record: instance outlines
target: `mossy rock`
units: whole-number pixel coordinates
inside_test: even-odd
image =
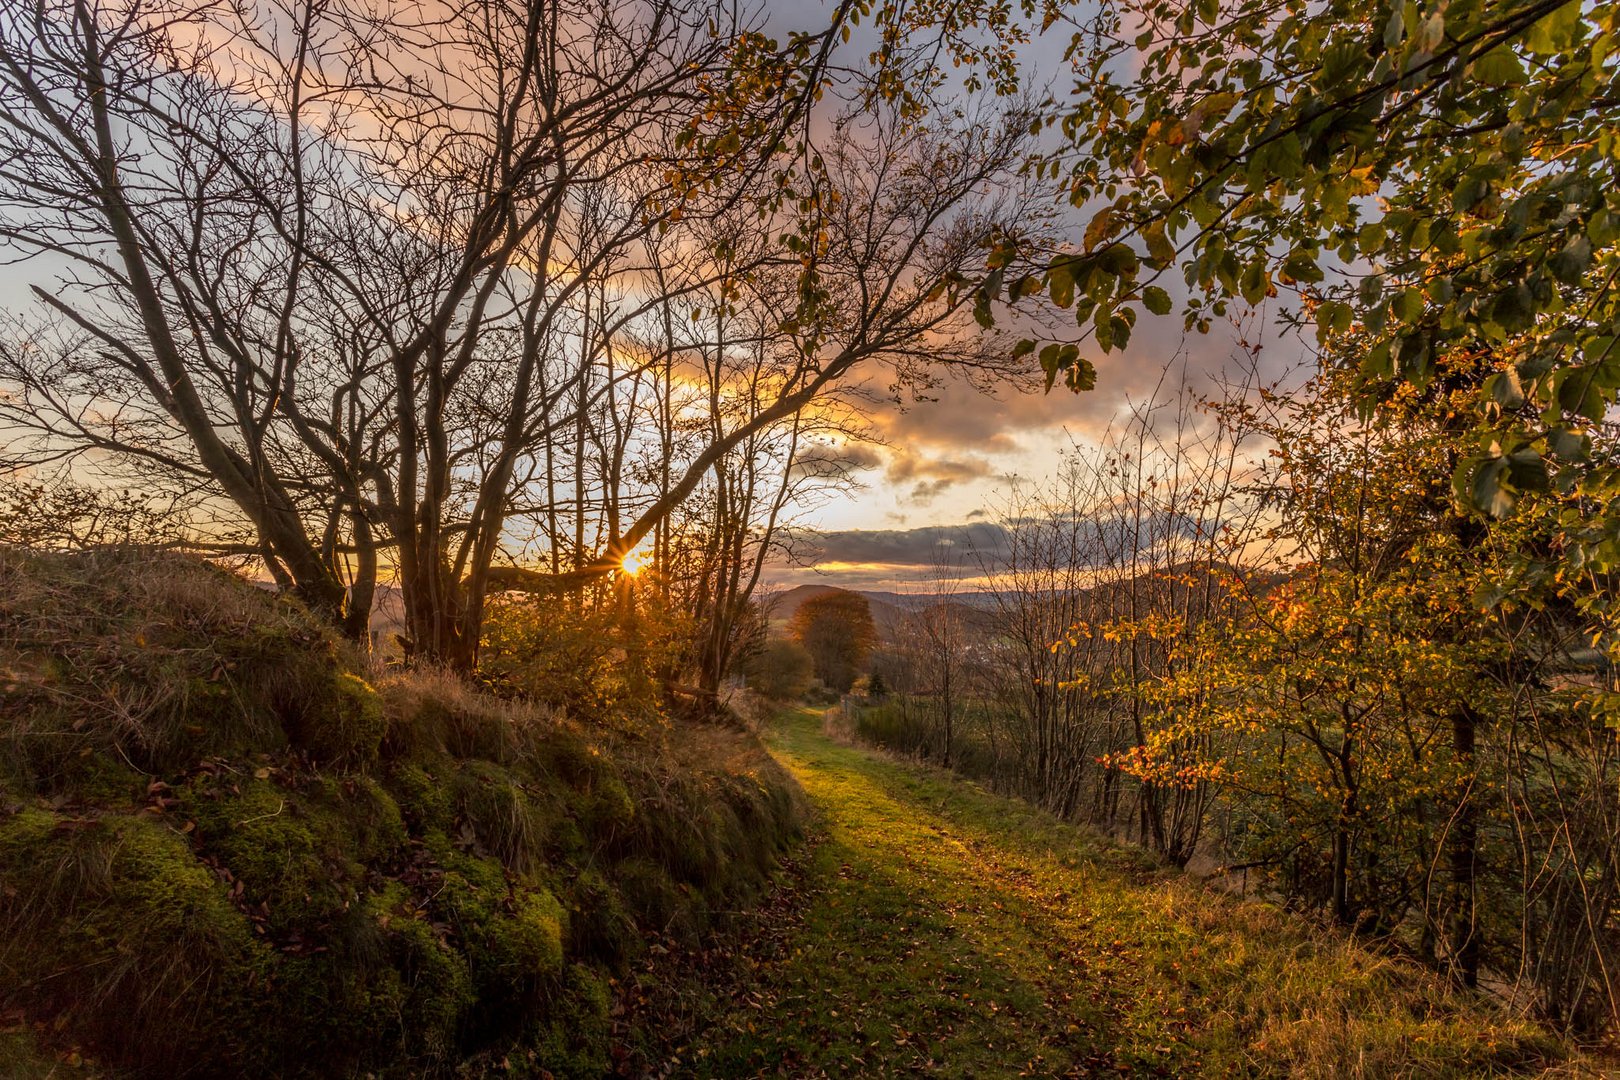
[[[611,994],[606,980],[583,964],[571,964],[551,1000],[551,1007],[535,1038],[536,1060],[550,1073],[561,1080],[596,1078],[610,1074],[611,1024]]]
[[[623,779],[616,773],[604,770],[594,780],[589,791],[581,799],[582,826],[589,836],[605,843],[610,843],[633,824],[636,816],[636,804]]]
[[[248,1071],[264,1054],[267,977],[275,960],[215,875],[195,860],[185,839],[160,822],[141,817],[67,818],[40,810],[26,810],[0,820],[0,875],[7,883],[0,905],[0,985],[25,988],[12,1000],[37,1015],[52,1016],[82,1044],[138,1075],[218,1075],[225,1071]]]
[[[54,771],[43,776],[32,792],[56,800],[64,800],[70,805],[105,808],[131,809],[145,801],[149,778],[102,751],[86,746],[77,752],[63,755]]]
[[[478,761],[463,762],[454,779],[453,798],[457,818],[467,825],[485,849],[498,857],[508,869],[517,874],[529,873],[540,861],[547,841],[548,827],[555,819],[532,800],[512,772],[494,764]]]
[[[612,871],[613,880],[626,911],[645,930],[674,937],[682,942],[691,942],[697,930],[688,893],[673,879],[665,867],[645,858],[633,858],[620,862]]]
[[[568,954],[577,958],[600,962],[616,968],[643,951],[645,943],[635,918],[626,907],[618,889],[597,870],[581,870],[572,884],[569,925]]]
[[[546,772],[559,778],[577,790],[587,790],[592,780],[607,767],[600,751],[575,732],[560,728],[550,734],[536,750],[535,763]]]
[[[386,940],[392,965],[400,974],[406,1001],[401,1013],[404,1043],[409,1058],[414,1061],[448,1063],[455,1061],[461,1044],[461,1032],[477,1001],[471,965],[465,955],[445,942],[431,924],[411,911],[403,890],[395,886],[371,902],[369,910],[387,932]]]
[[[278,939],[295,932],[304,937],[349,909],[365,877],[364,867],[355,860],[358,848],[351,821],[342,808],[310,798],[265,779],[229,780],[219,776],[203,777],[180,789],[180,810],[197,823],[195,835],[203,853],[216,859],[243,888],[246,901],[264,906],[267,932]]]
[[[399,808],[404,822],[413,836],[421,836],[431,831],[446,833],[453,827],[454,813],[451,786],[456,769],[450,758],[443,757],[430,762],[398,761],[389,764],[385,781]]]
[[[332,674],[324,687],[310,688],[303,700],[293,704],[283,718],[283,723],[292,744],[321,764],[361,768],[376,760],[387,724],[380,695],[364,680],[351,672],[338,671]]]
[[[398,802],[381,783],[366,774],[326,778],[320,780],[320,802],[340,816],[353,841],[352,856],[360,864],[368,866],[391,862],[408,841],[408,832],[402,810]]]

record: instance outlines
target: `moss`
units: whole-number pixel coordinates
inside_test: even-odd
[[[326,685],[295,704],[282,721],[292,744],[310,754],[313,759],[326,764],[359,767],[375,761],[387,726],[381,698],[365,680],[350,672],[339,671],[332,674]]]
[[[455,1059],[460,1043],[459,1033],[477,1000],[471,967],[466,956],[447,945],[428,922],[417,918],[394,916],[388,923],[388,947],[405,989],[405,1006],[402,1013],[405,1047],[412,1058],[432,1062],[445,1062]]]
[[[561,969],[563,960],[563,929],[567,919],[562,906],[549,891],[537,887],[523,890],[509,901],[510,914],[496,918],[491,927],[490,952],[495,962],[495,973],[509,980],[518,982],[553,974]]]
[[[362,865],[390,862],[407,842],[408,834],[400,805],[378,781],[368,776],[359,775],[340,778],[329,777],[321,780],[320,799],[340,816],[346,830],[352,837],[351,855]]]
[[[616,967],[641,952],[644,944],[640,930],[614,884],[594,869],[580,872],[572,884],[569,926],[569,955],[600,962]]]
[[[590,792],[582,799],[582,823],[588,835],[606,841],[612,841],[619,832],[632,824],[636,814],[635,803],[624,781],[618,774],[604,771],[594,779]]]
[[[63,798],[80,805],[106,807],[129,807],[143,801],[148,779],[125,764],[100,751],[85,747],[78,752],[62,758],[56,772],[38,793]]]
[[[551,831],[548,838],[547,851],[551,858],[559,862],[572,862],[583,858],[589,849],[586,837],[579,824],[572,817],[561,817],[551,822]]]
[[[29,1010],[56,1017],[56,1023],[98,1053],[140,1070],[190,1076],[254,1062],[262,1050],[262,1033],[255,1031],[255,1018],[266,1015],[263,998],[272,957],[231,902],[222,883],[194,859],[184,839],[160,823],[140,817],[67,818],[29,809],[0,823],[0,872],[10,887],[0,902],[0,968],[8,985],[28,988],[18,995]]]
[[[456,943],[467,960],[479,998],[475,1024],[477,1042],[514,1037],[534,1014],[542,987],[562,970],[567,920],[563,907],[549,890],[539,886],[510,880],[498,861],[459,853],[447,861],[444,875],[432,901],[436,920],[452,929]]]
[[[577,789],[586,788],[601,766],[600,753],[577,734],[565,729],[559,729],[550,735],[536,751],[536,765]]]
[[[181,810],[196,821],[196,836],[204,853],[218,860],[242,886],[248,903],[262,904],[267,932],[279,938],[297,930],[301,933],[337,917],[350,906],[365,870],[354,858],[356,846],[349,821],[339,808],[300,795],[270,781],[254,778],[226,785],[221,778],[208,775],[181,789]]]
[[[447,757],[425,764],[403,761],[391,764],[386,775],[386,782],[400,809],[404,821],[412,835],[420,836],[431,831],[446,832],[453,826],[454,816],[448,781],[455,771],[453,763]]]
[[[461,854],[450,858],[435,904],[462,939],[481,985],[519,984],[559,971],[563,957],[562,941],[567,918],[561,905],[545,887],[510,881],[497,861]]]
[[[535,1038],[536,1058],[546,1071],[559,1078],[595,1078],[610,1074],[611,1023],[610,1019],[611,995],[606,981],[584,965],[573,964],[568,969],[552,1001],[549,1015],[539,1029]]]
[[[533,803],[511,772],[490,763],[471,761],[463,764],[454,781],[454,802],[458,818],[466,823],[484,848],[499,858],[514,873],[526,873],[538,864],[546,839],[546,818]]]
[[[627,912],[642,928],[689,942],[695,930],[688,897],[663,866],[644,858],[632,858],[619,863],[613,870],[613,880]]]

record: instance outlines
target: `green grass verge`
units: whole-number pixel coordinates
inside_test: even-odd
[[[1151,864],[1147,857],[938,770],[898,762],[831,741],[816,710],[799,709],[782,716],[768,738],[773,752],[805,788],[819,816],[817,841],[801,870],[803,901],[742,967],[748,971],[724,1016],[682,1054],[679,1067],[699,1076],[931,1074],[957,1076],[1157,1075],[1468,1076],[1579,1071],[1556,1040],[1474,996],[1454,992],[1428,972],[1258,902],[1242,902]]]

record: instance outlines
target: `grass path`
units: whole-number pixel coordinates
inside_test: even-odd
[[[803,785],[817,815],[810,849],[795,872],[796,903],[780,905],[749,951],[722,1018],[680,1054],[679,1071],[705,1076],[945,1075],[965,1077],[1099,1075],[1476,1075],[1556,1067],[1557,1046],[1530,1027],[1450,992],[1419,969],[1382,958],[1259,904],[1233,902],[1081,830],[956,778],[835,743],[823,733],[821,713],[803,708],[783,715],[767,738],[772,751]]]

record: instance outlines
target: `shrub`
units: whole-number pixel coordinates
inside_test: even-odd
[[[755,656],[749,659],[745,673],[750,687],[767,698],[778,701],[794,700],[803,696],[810,687],[813,671],[813,663],[809,652],[798,642],[784,638],[771,639]]]

